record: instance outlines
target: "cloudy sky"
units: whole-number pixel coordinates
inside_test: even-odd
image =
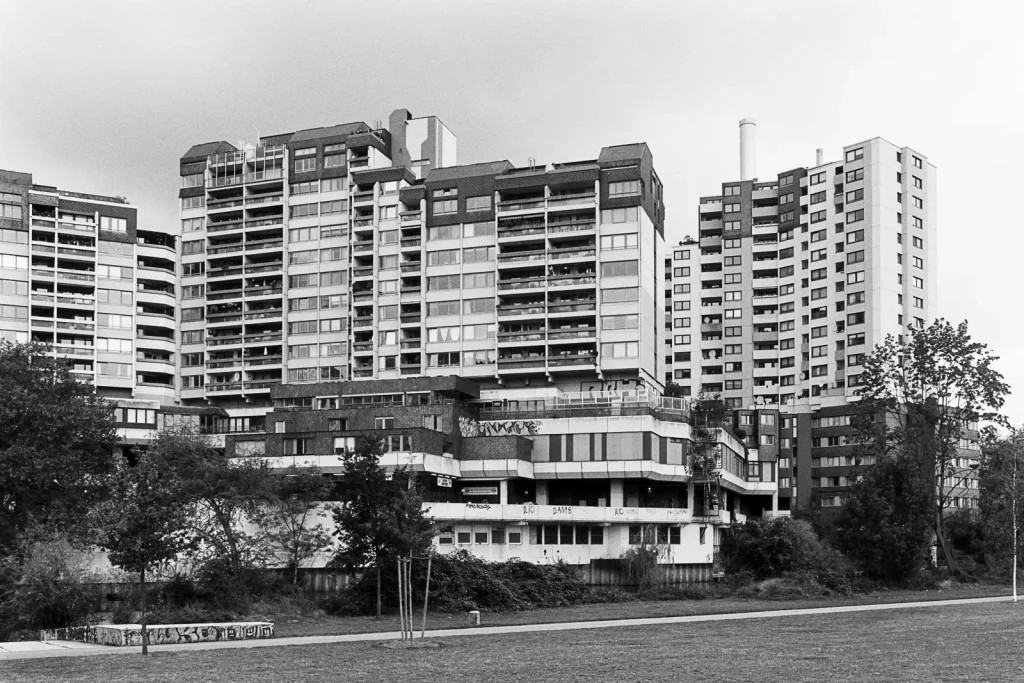
[[[1024,3],[1007,1],[752,1],[502,0],[388,2],[264,1],[140,2],[0,0],[0,168],[32,172],[37,182],[78,190],[128,196],[151,228],[177,225],[177,160],[194,142],[231,141],[335,123],[384,120],[395,107],[438,116],[458,135],[460,163],[507,159],[517,165],[594,158],[603,145],[646,140],[666,186],[669,238],[696,233],[697,197],[738,176],[738,119],[750,116],[758,121],[758,167],[767,178],[782,169],[813,164],[816,147],[824,148],[826,159],[838,158],[842,146],[876,136],[923,151],[938,168],[940,314],[955,321],[969,319],[972,334],[1003,357],[999,367],[1019,393],[1006,406],[1013,421],[1024,422],[1024,326],[1012,302],[1019,296],[1024,226],[1011,209],[1024,181],[1024,111],[1022,89]]]

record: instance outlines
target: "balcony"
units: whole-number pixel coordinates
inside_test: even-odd
[[[245,243],[245,251],[247,252],[265,249],[280,248],[284,245],[282,239],[271,239],[269,240],[249,241]]]
[[[497,231],[498,240],[507,238],[528,236],[533,235],[541,235],[545,234],[545,228],[543,224],[538,225],[504,227],[499,225]]]
[[[415,211],[407,211],[398,213],[403,227],[407,225],[413,226],[421,224],[422,220],[422,213],[417,210]]]
[[[252,320],[274,318],[278,318],[282,316],[283,312],[283,308],[275,308],[273,309],[267,309],[245,313],[244,316],[245,320]]]
[[[242,391],[242,383],[238,382],[218,383],[207,382],[205,386],[206,390],[210,392],[215,392]]]
[[[235,335],[233,336],[208,336],[206,343],[209,346],[224,346],[228,345],[241,344],[243,340],[242,335]]]
[[[567,304],[550,304],[548,307],[548,314],[554,314],[572,313],[596,310],[596,300],[590,300]]]
[[[553,370],[560,368],[573,368],[581,366],[595,367],[597,363],[596,355],[567,355],[565,356],[548,356],[548,366]]]
[[[261,287],[248,287],[243,290],[246,297],[257,297],[279,295],[283,292],[281,286],[265,286]]]
[[[538,198],[534,198],[504,201],[497,202],[497,210],[500,212],[508,212],[530,210],[543,209],[545,205],[545,200],[542,196]]]
[[[353,252],[359,253],[372,252],[374,249],[374,241],[367,241],[365,242],[353,242]]]
[[[596,227],[596,221],[592,220],[584,221],[552,222],[548,224],[548,232],[554,233],[574,232],[592,230]]]
[[[524,342],[543,342],[545,339],[545,331],[542,329],[538,330],[533,330],[514,332],[498,332],[498,343],[502,344]]]
[[[247,335],[243,338],[246,344],[254,344],[280,341],[282,338],[282,334],[279,332],[275,333],[254,335]]]
[[[596,255],[596,250],[590,246],[583,248],[578,248],[555,250],[551,251],[549,255],[552,260],[557,260],[577,258],[594,258]]]
[[[497,306],[497,313],[499,317],[504,316],[517,316],[538,315],[542,316],[547,312],[544,304],[538,305],[501,305]]]
[[[245,274],[252,274],[256,273],[280,271],[283,266],[283,261],[275,261],[261,264],[262,265],[247,265],[244,270]]]
[[[277,216],[269,218],[256,220],[247,220],[245,224],[245,228],[254,228],[270,226],[278,226],[283,224],[283,216]]]
[[[237,289],[213,291],[208,291],[206,297],[208,301],[212,301],[242,297],[243,290],[239,288]]]
[[[406,338],[401,341],[401,350],[413,349],[417,349],[421,348],[422,344],[422,338]]]
[[[239,252],[243,251],[244,246],[242,242],[218,246],[211,246],[207,248],[207,254],[212,255],[230,253]]]
[[[498,262],[501,263],[537,261],[542,264],[545,260],[547,252],[543,249],[538,250],[518,251],[498,254]]]
[[[261,366],[280,364],[282,361],[282,357],[279,353],[278,355],[271,355],[255,357],[246,357],[244,363],[246,367]]]
[[[596,201],[596,195],[592,192],[584,192],[571,194],[553,195],[547,198],[547,205],[549,208],[580,204],[589,205],[593,205]]]
[[[419,272],[422,268],[422,261],[414,261],[412,262],[403,262],[401,265],[401,273],[412,273]]]
[[[246,381],[243,385],[246,391],[261,390],[268,390],[273,387],[281,385],[281,380],[263,380],[261,381]]]
[[[240,230],[244,227],[242,219],[218,222],[208,222],[207,227],[207,231],[210,233],[234,230]]]
[[[529,358],[518,357],[498,358],[499,371],[512,370],[544,368],[546,364],[546,358],[542,356]]]
[[[554,329],[549,330],[548,335],[548,339],[553,341],[558,340],[585,339],[596,337],[596,327],[586,327],[584,328]]]
[[[420,237],[410,237],[406,238],[401,238],[401,249],[418,248],[422,245],[422,241]]]
[[[502,280],[498,282],[498,290],[515,290],[543,288],[546,283],[546,279],[542,277],[536,278],[529,278]]]
[[[373,327],[373,320],[372,316],[366,316],[364,317],[357,317],[353,318],[353,327]]]
[[[547,280],[549,286],[554,287],[574,286],[587,285],[592,285],[596,283],[596,275],[560,276],[555,276],[549,276]]]
[[[400,317],[400,321],[402,325],[413,324],[419,324],[421,321],[421,314],[402,314]]]
[[[284,170],[280,168],[273,168],[261,171],[246,173],[244,176],[246,183],[256,183],[280,179],[284,177]]]

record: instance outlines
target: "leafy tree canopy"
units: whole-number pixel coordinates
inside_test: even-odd
[[[64,363],[47,354],[46,347],[38,344],[19,345],[0,340],[0,441],[0,549],[11,549],[20,534],[33,525],[61,528],[71,532],[82,531],[87,510],[106,495],[107,479],[114,471],[117,459],[113,450],[117,439],[112,408],[95,395],[93,389],[72,377]]]

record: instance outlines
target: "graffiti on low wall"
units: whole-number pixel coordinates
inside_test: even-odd
[[[460,420],[460,432],[463,437],[492,436],[508,436],[512,435],[527,436],[533,436],[538,434],[541,425],[541,421],[525,421],[517,420],[495,421],[478,421],[462,416]]]
[[[157,625],[147,628],[150,644],[172,644],[274,638],[274,624],[269,622],[241,622],[236,623],[201,624],[189,625]],[[101,625],[41,631],[41,640],[74,640],[112,646],[133,646],[142,644],[142,631],[140,625],[130,624],[126,625]]]

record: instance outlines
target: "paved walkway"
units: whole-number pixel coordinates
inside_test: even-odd
[[[428,632],[428,637],[472,636],[544,631],[556,631],[736,620],[871,611],[978,604],[1011,601],[1011,596],[847,606],[685,616],[588,621],[433,630]],[[172,645],[151,645],[150,652],[179,652],[191,650],[206,650],[275,647],[293,645],[324,644],[371,641],[396,640],[401,637],[400,631],[341,635],[303,636],[257,640],[227,641]],[[55,657],[139,654],[142,647],[115,647],[63,641],[0,643],[0,660]]]

